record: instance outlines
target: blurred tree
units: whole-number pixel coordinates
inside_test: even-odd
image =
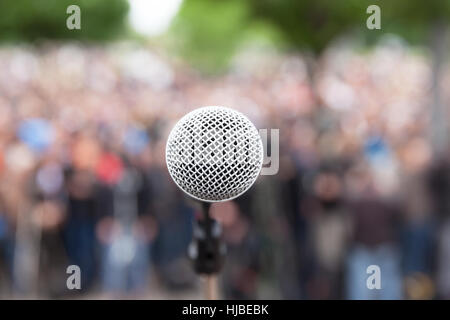
[[[450,15],[450,1],[432,0],[427,1],[419,0],[352,0],[340,1],[318,0],[313,1],[301,0],[250,0],[250,6],[253,17],[264,19],[271,22],[285,34],[293,45],[297,47],[310,49],[317,53],[324,49],[329,42],[346,31],[356,30],[363,34],[367,39],[371,41],[388,32],[398,34],[411,41],[420,42],[427,40],[430,28],[440,21],[449,21]],[[382,30],[369,30],[366,26],[366,21],[369,15],[366,11],[369,6],[375,4],[381,8]]]
[[[128,10],[128,0],[0,0],[0,41],[16,40],[31,41],[42,39],[69,39],[92,40],[106,40],[111,39],[119,35],[126,30],[126,18]],[[67,7],[74,4],[81,8],[81,30],[69,30],[66,25],[66,20],[71,15],[66,13]]]
[[[219,67],[224,65],[236,47],[239,34],[245,25],[248,17],[245,5],[240,1],[213,1],[192,0],[184,2],[172,26],[171,30],[177,40],[176,49],[184,56],[204,69],[215,69],[214,65]]]
[[[252,38],[271,38],[270,42],[276,42],[280,40],[272,25],[258,21],[252,18],[247,2],[240,0],[228,0],[224,1],[210,0],[184,0],[179,12],[173,22],[169,31],[170,47],[203,71],[209,73],[219,72],[225,68],[229,60],[243,41]]]
[[[287,39],[291,45],[299,48],[313,50],[316,54],[326,47],[329,42],[337,36],[349,30],[357,24],[361,27],[365,27],[366,9],[364,6],[365,1],[357,0],[336,1],[322,0],[309,1],[287,0],[271,1],[273,0],[250,0],[252,13],[255,17],[264,19],[272,23],[285,34]]]

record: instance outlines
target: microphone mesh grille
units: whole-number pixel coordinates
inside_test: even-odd
[[[257,129],[243,114],[228,108],[215,106],[199,108],[185,115],[175,126],[170,133],[166,147],[166,161],[169,172],[173,180],[184,192],[197,199],[212,202],[229,200],[240,195],[249,189],[259,175],[263,161],[263,149],[262,142]]]

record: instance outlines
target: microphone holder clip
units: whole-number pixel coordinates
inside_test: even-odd
[[[219,273],[223,266],[226,251],[226,247],[222,240],[222,229],[220,223],[211,217],[209,211],[211,203],[207,202],[202,202],[202,211],[203,215],[202,219],[196,220],[194,224],[193,240],[189,249],[190,257],[193,261],[194,265],[194,269],[196,273],[204,275],[213,275]]]

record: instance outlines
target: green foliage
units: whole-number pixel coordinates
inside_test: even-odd
[[[247,8],[239,1],[213,1],[192,0],[184,2],[177,17],[171,27],[171,32],[178,41],[176,47],[177,51],[194,63],[201,66],[205,69],[213,69],[213,65],[223,65],[235,48],[237,44],[237,39],[241,30],[243,29],[248,17]]]
[[[276,42],[279,35],[276,34],[273,27],[252,18],[249,8],[246,2],[241,0],[212,0],[208,1],[202,0],[184,0],[183,4],[170,29],[169,36],[176,41],[172,48],[177,52],[186,58],[197,67],[206,73],[217,72],[225,67],[229,59],[242,42],[251,38],[269,38]]]
[[[290,44],[296,47],[312,49],[314,51],[319,51],[323,49],[331,39],[343,32],[348,31],[350,27],[356,24],[360,24],[365,26],[365,8],[361,10],[361,0],[356,1],[352,0],[340,1],[319,0],[311,1],[285,0],[271,1],[273,0],[250,0],[252,9],[253,15],[271,22],[285,34]]]
[[[208,70],[222,68],[241,43],[250,39],[256,34],[260,37],[262,32],[251,30],[264,30],[262,34],[274,42],[292,48],[306,50],[318,54],[335,38],[348,32],[358,35],[369,44],[375,42],[379,37],[388,33],[398,34],[411,42],[422,43],[428,40],[433,27],[438,21],[446,23],[450,20],[450,0],[284,0],[185,0],[177,17],[170,34],[179,40],[176,50],[196,65]],[[381,30],[368,30],[365,24],[369,15],[366,11],[369,5],[377,4],[381,9]]]
[[[128,2],[125,0],[0,0],[0,40],[15,40],[32,41],[42,39],[66,39],[93,40],[108,40],[118,36],[126,30],[126,17],[128,10]],[[66,20],[71,15],[66,13],[67,7],[73,4],[78,5],[81,10],[81,30],[69,30],[66,26]]]
[[[281,29],[287,36],[292,44],[297,47],[308,48],[318,53],[335,37],[350,30],[355,30],[371,41],[386,33],[396,33],[407,39],[414,41],[425,41],[432,27],[436,21],[449,21],[450,15],[450,1],[442,0],[349,0],[342,1],[322,0],[309,1],[305,0],[250,0],[252,11],[255,17],[269,21]],[[378,5],[381,9],[382,30],[367,30],[366,21],[369,15],[365,11],[372,4]]]

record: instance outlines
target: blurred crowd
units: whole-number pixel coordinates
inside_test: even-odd
[[[212,213],[222,223],[227,250],[226,264],[220,278],[221,297],[237,299],[268,298],[311,299],[419,299],[450,298],[450,164],[448,154],[435,156],[430,142],[431,62],[424,52],[407,47],[399,41],[387,41],[366,52],[352,46],[332,46],[316,60],[297,54],[258,53],[250,51],[236,56],[228,72],[220,76],[204,76],[178,61],[133,43],[119,43],[102,47],[77,44],[44,44],[38,47],[14,46],[0,48],[0,297],[58,298],[75,294],[66,287],[67,265],[79,265],[81,273],[81,297],[103,293],[111,297],[149,297],[162,287],[174,293],[200,286],[187,255],[187,249],[192,237],[192,225],[199,212],[198,205],[179,191],[169,177],[165,163],[165,141],[174,123],[189,110],[206,105],[223,105],[242,111],[260,128],[280,129],[280,165],[278,174],[260,177],[248,193],[234,201],[212,205]],[[381,272],[381,290],[369,290],[366,283],[369,265],[378,265]],[[450,69],[444,72],[443,87],[450,82]]]

